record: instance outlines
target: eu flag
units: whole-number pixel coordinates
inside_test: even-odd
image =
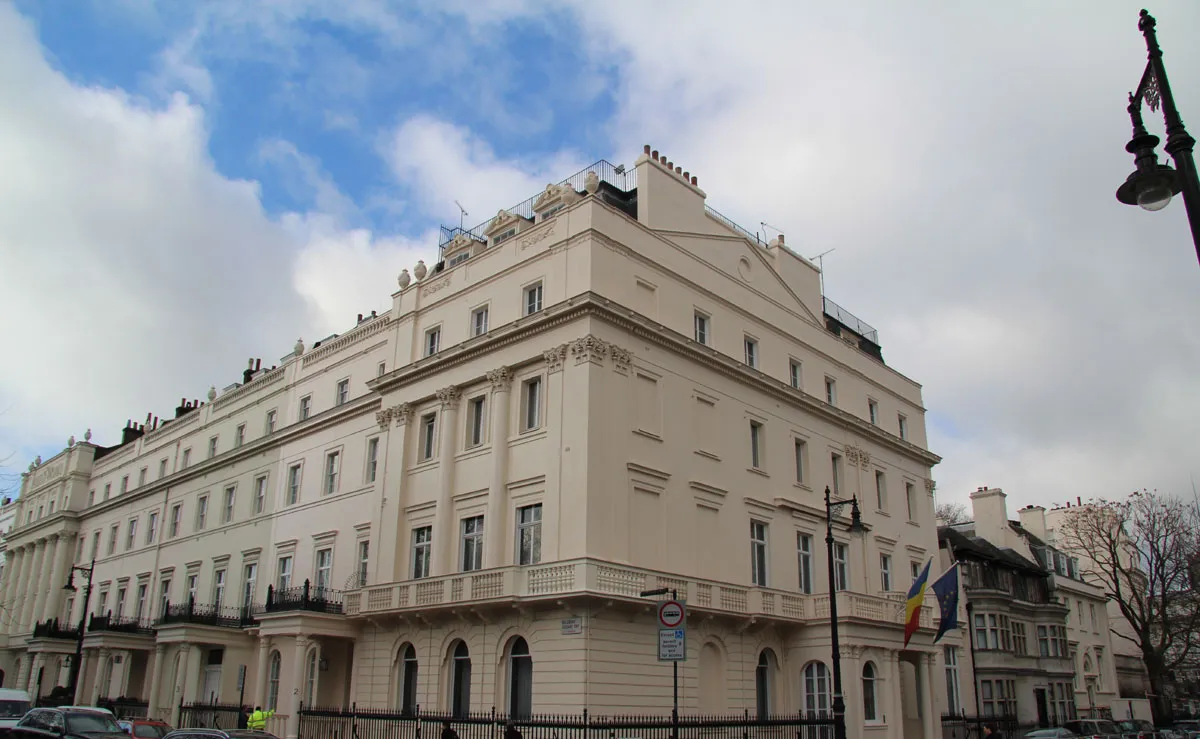
[[[939,629],[933,641],[936,643],[949,630],[958,628],[958,613],[959,587],[958,564],[956,563],[930,586],[936,597],[940,610],[940,624]]]

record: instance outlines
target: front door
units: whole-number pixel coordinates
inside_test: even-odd
[[[220,696],[221,665],[207,665],[204,669],[202,693],[199,697],[200,701],[207,703],[214,703],[219,702]]]
[[[1035,696],[1035,700],[1038,718],[1038,726],[1041,728],[1049,728],[1048,708],[1045,688],[1035,688],[1034,692]]]

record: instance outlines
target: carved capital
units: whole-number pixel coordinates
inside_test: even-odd
[[[926,478],[924,482],[927,493],[931,495],[933,494],[936,488],[936,482],[931,478]]]
[[[390,408],[391,413],[391,417],[395,422],[396,427],[404,426],[411,420],[412,412],[411,406],[407,403],[402,403]]]
[[[456,409],[461,396],[461,392],[457,386],[450,386],[436,391],[436,396],[442,408],[447,410]]]
[[[544,351],[543,355],[545,360],[548,372],[552,373],[562,370],[566,355],[568,346],[567,344],[562,344],[552,349]]]
[[[614,369],[623,373],[627,373],[631,367],[632,361],[632,355],[629,351],[614,344],[610,344],[610,353],[613,361]]]
[[[501,367],[487,372],[486,376],[494,391],[501,392],[506,392],[510,390],[513,377],[510,368],[506,367]]]
[[[602,364],[603,360],[608,354],[610,345],[606,342],[590,334],[571,342],[570,349],[577,365],[586,362]]]
[[[376,419],[378,427],[382,430],[387,428],[393,416],[393,408],[386,408],[376,412]]]
[[[844,456],[847,463],[851,466],[857,466],[859,462],[859,452],[858,448],[851,445],[846,445],[844,448]]]
[[[871,457],[870,453],[863,449],[859,449],[859,463],[862,470],[867,470],[871,461]]]

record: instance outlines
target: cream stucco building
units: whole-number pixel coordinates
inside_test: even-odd
[[[96,562],[78,701],[121,695],[148,699],[152,714],[170,716],[182,700],[237,701],[239,668],[246,667],[245,701],[278,708],[282,732],[295,736],[300,703],[523,713],[665,713],[671,708],[671,669],[657,660],[653,605],[640,591],[673,588],[689,603],[688,659],[680,668],[684,712],[828,710],[831,694],[823,490],[862,500],[866,534],[849,534],[847,516],[836,519],[835,561],[850,737],[934,737],[946,702],[945,645],[962,648],[958,633],[933,647],[933,609],[926,605],[917,637],[903,649],[904,596],[915,570],[938,553],[930,470],[940,459],[927,449],[920,386],[884,363],[876,332],[822,296],[817,268],[777,239],[767,245],[707,207],[697,180],[648,148],[629,172],[602,162],[470,231],[447,232],[439,264],[402,272],[390,309],[310,348],[301,343],[274,368],[257,365],[205,403],[182,402],[169,422],[129,425],[119,446],[77,442],[25,475],[0,598],[6,611],[2,656],[7,685],[64,684],[84,595],[61,590],[71,566]]]

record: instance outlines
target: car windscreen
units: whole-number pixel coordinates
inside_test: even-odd
[[[1113,734],[1120,733],[1120,731],[1114,723],[1109,721],[1097,721],[1096,723],[1098,731],[1103,734]]]
[[[139,739],[159,739],[168,733],[167,727],[150,724],[135,724],[133,727],[133,736]]]
[[[19,700],[0,700],[0,717],[5,719],[22,717],[30,709],[30,702]]]
[[[94,713],[80,713],[67,714],[66,718],[68,731],[72,733],[123,733],[112,716],[98,712]]]

